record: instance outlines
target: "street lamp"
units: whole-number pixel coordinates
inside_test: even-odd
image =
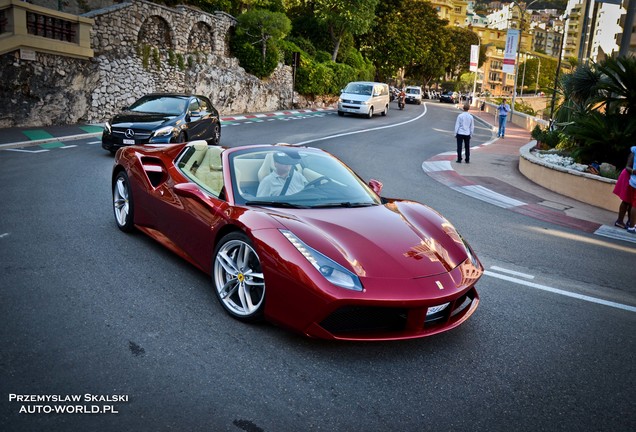
[[[569,19],[569,15],[566,15],[563,20],[563,27],[562,27],[560,44],[558,52],[559,57],[558,58],[557,66],[555,75],[555,79],[553,93],[551,102],[550,117],[549,126],[548,130],[552,130],[553,125],[554,121],[554,112],[559,73],[561,65],[563,44],[565,36],[565,22]]]
[[[523,34],[523,26],[525,15],[525,13],[530,6],[539,0],[533,0],[533,1],[525,5],[525,8],[521,8],[521,7],[518,3],[513,1],[511,4],[513,4],[518,7],[521,12],[520,23],[520,31],[516,49],[516,57],[514,73],[514,79],[512,100],[511,107],[511,114],[509,117],[509,121],[512,121],[512,117],[514,114],[515,104],[517,89],[517,80],[519,57],[519,53],[521,41]]]

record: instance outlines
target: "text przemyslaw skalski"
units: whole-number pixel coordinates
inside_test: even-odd
[[[95,403],[103,402],[104,403],[129,402],[128,395],[98,395],[89,393],[81,394],[62,395],[52,394],[19,394],[9,393],[9,402],[32,403],[39,403],[43,402],[52,403],[78,402]]]

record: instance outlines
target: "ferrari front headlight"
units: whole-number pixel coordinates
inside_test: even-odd
[[[165,126],[155,131],[154,136],[158,137],[163,136],[169,136],[173,134],[175,128],[172,126]]]
[[[358,276],[336,262],[314,249],[310,247],[303,242],[295,235],[291,231],[285,230],[279,230],[305,258],[331,283],[340,287],[356,291],[362,291],[363,289]]]

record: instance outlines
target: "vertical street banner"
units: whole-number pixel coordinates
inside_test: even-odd
[[[470,72],[477,72],[478,68],[479,54],[479,45],[471,45],[470,60],[470,66],[469,68]]]
[[[516,56],[519,38],[519,29],[508,29],[507,33],[503,65],[502,69],[504,73],[510,74],[514,74],[515,70],[515,66]]]

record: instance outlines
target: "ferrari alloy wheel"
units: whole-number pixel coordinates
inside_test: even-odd
[[[222,239],[215,251],[212,276],[216,293],[222,305],[233,317],[245,321],[258,321],[262,316],[265,298],[265,285],[260,260],[252,245],[250,240],[244,233],[229,233]]]
[[[115,218],[119,229],[125,232],[130,232],[134,229],[133,220],[133,202],[129,179],[127,175],[124,171],[120,171],[117,175],[113,185],[113,205]]]

